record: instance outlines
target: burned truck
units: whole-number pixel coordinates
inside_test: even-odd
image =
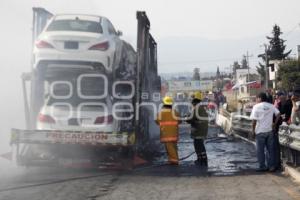
[[[155,104],[159,104],[152,97],[160,93],[160,78],[157,71],[157,44],[149,32],[150,28],[150,22],[145,12],[137,12],[137,44],[136,51],[129,43],[120,39],[121,31],[116,31],[111,23],[107,18],[93,15],[53,15],[48,11],[42,8],[33,8],[33,35],[33,51],[31,72],[22,74],[25,111],[26,129],[12,129],[11,140],[15,160],[20,165],[32,165],[75,166],[81,165],[97,167],[101,165],[106,165],[117,162],[122,158],[131,159],[133,155],[144,150],[150,144],[151,133],[157,132],[157,127],[152,125],[156,111],[146,106],[138,106],[145,102]],[[144,98],[143,94],[147,94],[148,98]]]

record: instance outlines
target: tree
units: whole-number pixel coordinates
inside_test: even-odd
[[[216,77],[216,79],[220,79],[221,78],[221,74],[219,69],[219,65],[217,68]]]
[[[273,37],[271,37],[267,36],[268,41],[269,39],[270,48],[268,53],[270,57],[270,60],[282,60],[286,59],[291,52],[292,50],[287,51],[289,52],[285,52],[286,45],[284,43],[287,41],[280,38],[281,33],[282,34],[281,30],[279,26],[275,24],[272,31]]]
[[[238,68],[239,70],[241,66],[240,65],[238,62],[239,61],[235,61],[233,64],[233,75],[237,74],[236,73],[236,71]]]
[[[200,81],[200,69],[198,68],[194,68],[193,80]]]
[[[264,64],[260,62],[259,61],[259,66],[257,67],[257,71],[261,77],[262,78],[260,79],[265,81],[266,77],[266,67],[267,57],[269,61],[270,60],[284,60],[288,58],[288,56],[291,52],[291,50],[287,52],[285,52],[286,45],[284,44],[285,42],[285,40],[281,39],[280,36],[282,34],[281,30],[279,26],[275,24],[273,27],[272,33],[272,37],[269,36],[265,37],[269,40],[269,44],[266,48],[265,52],[262,54],[261,54],[257,56],[263,59]]]
[[[299,65],[300,67],[300,62],[298,59],[298,61],[294,59],[292,60],[286,60],[279,64],[278,76],[277,81],[279,81],[279,83],[280,89],[288,91],[292,90],[296,88],[299,88],[300,84],[300,72]]]
[[[243,58],[241,64],[241,69],[248,69],[248,63],[247,59],[245,55],[243,55]]]
[[[258,57],[260,57],[264,60],[262,61],[266,61],[266,53],[267,53],[269,61],[270,60],[282,60],[286,59],[291,52],[292,50],[287,51],[289,52],[285,52],[286,45],[284,44],[286,41],[280,38],[281,33],[282,34],[281,30],[279,26],[275,24],[272,32],[273,36],[271,37],[269,36],[265,37],[269,40],[269,44],[268,47],[269,47],[265,53],[259,55]]]

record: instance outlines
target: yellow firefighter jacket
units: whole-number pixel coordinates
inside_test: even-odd
[[[158,114],[156,122],[160,127],[160,141],[163,142],[177,142],[178,140],[178,127],[179,121],[177,117],[180,115],[175,111],[173,111],[173,116],[172,113],[172,109],[170,108],[163,108]]]

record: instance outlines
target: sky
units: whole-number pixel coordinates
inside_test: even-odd
[[[30,30],[32,19],[31,7],[44,7],[53,13],[83,13],[101,15],[108,17],[111,20],[115,27],[123,32],[123,38],[131,43],[135,46],[136,36],[136,21],[135,12],[138,10],[146,11],[151,21],[151,32],[158,42],[158,56],[161,67],[159,68],[160,72],[177,71],[181,69],[182,65],[178,64],[170,66],[169,63],[174,63],[174,59],[178,63],[188,63],[188,60],[202,61],[211,60],[228,60],[232,57],[237,58],[242,58],[241,54],[228,57],[220,55],[202,56],[204,55],[195,55],[195,51],[201,51],[201,43],[197,47],[182,50],[176,44],[177,40],[185,41],[185,39],[206,40],[223,44],[224,40],[233,40],[233,43],[240,43],[244,42],[246,47],[240,47],[236,46],[235,48],[241,48],[240,52],[246,53],[248,49],[252,55],[264,50],[260,46],[264,41],[266,35],[270,35],[272,27],[275,23],[279,24],[285,34],[289,37],[296,37],[295,33],[300,30],[300,14],[299,10],[300,4],[300,0],[211,0],[207,1],[199,0],[188,0],[184,1],[176,0],[125,0],[32,0],[1,0],[0,5],[2,31],[0,41],[5,46],[16,49],[11,44],[12,40],[18,42],[23,57],[19,58],[27,62],[31,52],[30,48],[31,34]],[[174,50],[174,47],[180,49],[181,60],[178,60],[178,55],[174,58],[170,55],[166,55],[166,52]],[[172,45],[164,46],[165,40],[169,41],[173,37]],[[288,40],[288,47],[295,48],[296,44]],[[0,59],[4,57],[9,60],[14,54],[12,53],[9,58],[4,54],[0,55]],[[218,65],[228,64],[225,62],[215,62],[214,68]],[[253,37],[257,45],[253,47]],[[204,46],[204,50],[211,46]],[[258,55],[254,55],[256,62]],[[247,39],[252,42],[247,44]],[[189,54],[196,58],[190,58]],[[212,65],[206,68],[211,69]],[[200,67],[204,67],[198,63]]]
[[[1,95],[0,106],[0,120],[3,124],[0,128],[0,140],[3,133],[6,137],[11,127],[23,126],[23,106],[20,76],[22,72],[29,71],[30,67],[31,45],[32,7],[43,7],[54,13],[71,13],[94,14],[108,17],[117,29],[123,32],[123,38],[134,45],[136,40],[136,20],[135,11],[140,10],[146,11],[151,23],[151,32],[158,42],[158,52],[159,72],[169,72],[192,71],[193,67],[200,67],[202,71],[214,71],[218,65],[224,69],[235,60],[240,59],[247,49],[252,56],[251,60],[253,68],[257,59],[257,54],[264,50],[259,46],[266,41],[265,36],[270,34],[272,27],[275,23],[279,24],[285,34],[283,36],[287,41],[288,48],[295,48],[300,42],[300,11],[300,0],[194,0],[105,0],[0,0],[0,22],[1,26],[0,43],[0,91]]]
[[[229,38],[233,39],[250,37],[269,33],[271,24],[278,23],[285,30],[289,30],[299,23],[300,15],[299,10],[300,2],[297,0],[213,0],[206,1],[200,0],[188,0],[184,1],[178,0],[128,0],[124,1],[120,0],[25,0],[21,1],[17,0],[2,0],[0,10],[3,16],[21,15],[23,20],[28,20],[31,16],[31,12],[30,8],[34,6],[44,7],[54,13],[84,13],[102,15],[108,17],[112,21],[114,25],[120,29],[127,35],[132,35],[136,33],[135,14],[135,10],[143,10],[147,12],[152,22],[152,31],[156,37],[183,36],[193,36],[202,37],[210,39],[220,39]]]

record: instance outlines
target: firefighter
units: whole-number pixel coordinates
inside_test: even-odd
[[[207,167],[208,166],[206,150],[204,143],[204,139],[207,137],[208,127],[208,115],[206,111],[205,107],[201,102],[203,98],[202,93],[200,92],[195,92],[193,96],[192,102],[193,108],[193,114],[190,119],[187,120],[187,123],[191,124],[191,136],[194,141],[194,148],[197,155],[197,159],[195,162],[196,165],[206,166]]]
[[[177,148],[178,136],[178,126],[179,122],[178,117],[179,116],[177,112],[176,111],[172,109],[173,101],[172,97],[166,96],[163,100],[163,106],[161,110],[158,114],[156,122],[160,127],[160,141],[165,144],[166,150],[167,151],[169,164],[176,165],[180,164],[179,163]]]

